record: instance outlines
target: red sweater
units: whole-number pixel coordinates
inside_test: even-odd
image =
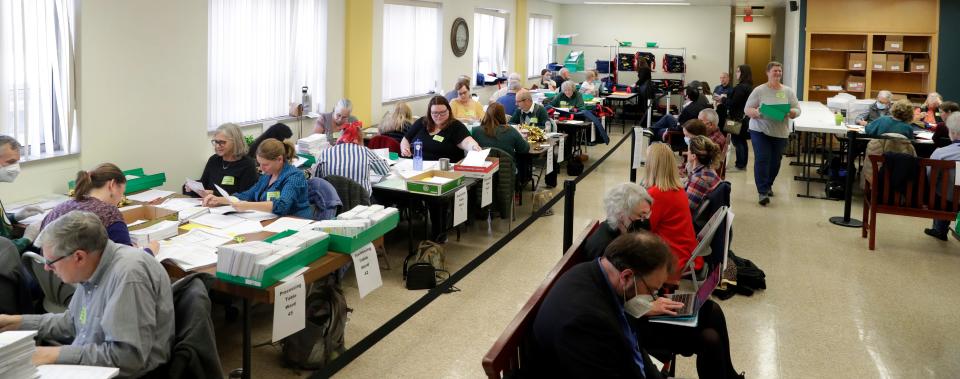
[[[655,186],[652,186],[647,190],[654,200],[651,210],[650,221],[651,232],[662,238],[670,248],[677,261],[676,272],[670,277],[675,280],[679,280],[681,270],[687,262],[698,244],[693,226],[692,219],[686,192],[682,189],[664,192]],[[695,268],[699,270],[703,265],[703,259],[699,256],[695,261]]]

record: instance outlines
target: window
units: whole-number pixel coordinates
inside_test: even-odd
[[[475,72],[484,74],[495,73],[499,74],[507,69],[506,44],[506,19],[505,14],[487,10],[478,10],[474,17],[474,53],[475,59],[474,66]]]
[[[553,24],[552,19],[548,16],[534,15],[529,18],[528,28],[529,32],[528,39],[528,58],[527,71],[528,77],[539,76],[542,69],[546,68],[547,64],[553,62],[553,50],[551,45],[553,34]]]
[[[230,122],[239,123],[269,119],[289,114],[291,103],[300,104],[303,100],[302,87],[307,86],[311,99],[307,99],[306,106],[316,105],[316,110],[324,109],[324,96],[326,45],[326,0],[288,0],[284,1],[262,0],[209,0],[208,52],[208,130],[214,129],[221,124]]]
[[[15,137],[24,147],[22,154],[25,159],[47,157],[78,152],[75,100],[76,8],[74,0],[0,0],[0,133]]]
[[[435,4],[427,3],[405,4],[384,4],[383,12],[382,65],[382,100],[387,101],[432,93],[438,86],[442,34],[440,28],[440,11]]]

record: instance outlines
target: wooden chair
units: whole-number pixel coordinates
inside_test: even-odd
[[[918,157],[919,167],[917,175],[902,192],[892,188],[890,170],[878,171],[884,165],[884,156],[870,154],[869,158],[873,174],[865,181],[864,192],[862,238],[869,238],[869,250],[875,250],[877,213],[881,213],[951,221],[955,219],[960,209],[960,186],[955,186],[950,180],[950,175],[955,169],[955,161],[933,160]],[[948,194],[953,186],[953,197],[949,199],[937,195],[938,191],[943,194]],[[939,183],[933,181],[940,177]]]
[[[577,264],[589,260],[585,255],[582,248],[587,238],[595,232],[600,225],[599,221],[594,220],[588,226],[577,238],[558,263],[547,275],[542,283],[524,305],[484,357],[481,363],[488,378],[499,379],[510,372],[521,368],[524,352],[527,347],[526,341],[530,338],[528,333],[539,309],[546,295],[563,273]]]

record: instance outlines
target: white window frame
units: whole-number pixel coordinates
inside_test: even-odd
[[[533,14],[529,14],[528,21],[527,67],[526,69],[528,78],[532,78],[539,77],[542,69],[546,68],[546,64],[555,61],[552,43],[553,43],[554,30],[555,26],[553,21],[553,17],[547,15]],[[550,29],[548,33],[537,35],[540,30],[535,30],[534,25],[540,22],[544,22],[544,19],[550,23]],[[544,62],[537,62],[536,55],[537,52],[544,54],[546,58]]]
[[[416,98],[436,93],[440,81],[443,34],[443,17],[442,8],[439,3],[405,0],[384,1],[382,16],[381,62],[381,102],[385,104],[401,100]],[[405,7],[420,8],[421,12],[428,9],[436,11],[435,29],[411,19],[398,20],[394,26],[388,18],[388,12],[395,7]],[[402,33],[394,28],[404,26],[423,26],[423,28]],[[400,80],[409,80],[409,88],[403,90],[391,89],[391,87],[401,84]],[[418,42],[417,37],[421,37],[423,42]],[[412,54],[409,58],[404,54]]]
[[[249,124],[287,117],[293,105],[304,104],[305,112],[325,110],[327,24],[328,20],[327,0],[288,0],[277,2],[270,0],[208,0],[208,107],[207,130],[211,131],[224,123]],[[303,86],[308,87],[308,96],[303,96]]]
[[[485,74],[492,72],[499,74],[508,70],[509,66],[508,38],[509,30],[509,14],[505,11],[493,9],[476,9],[474,15],[473,52],[474,56],[473,65],[473,72],[476,74]],[[497,59],[496,52],[481,53],[481,48],[484,48],[487,43],[495,43],[495,41],[485,42],[480,38],[487,38],[485,34],[490,33],[492,38],[497,38],[498,31],[493,30],[489,31],[483,30],[482,19],[489,17],[499,18],[503,25],[501,50],[499,53],[499,61],[492,63],[492,70],[481,71],[480,67],[485,60]],[[476,83],[474,84],[482,86],[485,83]],[[497,46],[493,46],[490,50],[495,50]],[[495,55],[491,58],[487,55]],[[496,28],[495,24],[492,28]]]

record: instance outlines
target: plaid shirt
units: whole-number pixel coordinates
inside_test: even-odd
[[[708,136],[714,143],[718,145],[722,152],[726,152],[726,138],[723,132],[717,129],[712,134],[711,132]]]
[[[689,202],[690,208],[694,210],[698,209],[701,204],[706,197],[721,181],[715,170],[706,167],[702,165],[697,165],[689,174],[686,186],[686,191]]]

